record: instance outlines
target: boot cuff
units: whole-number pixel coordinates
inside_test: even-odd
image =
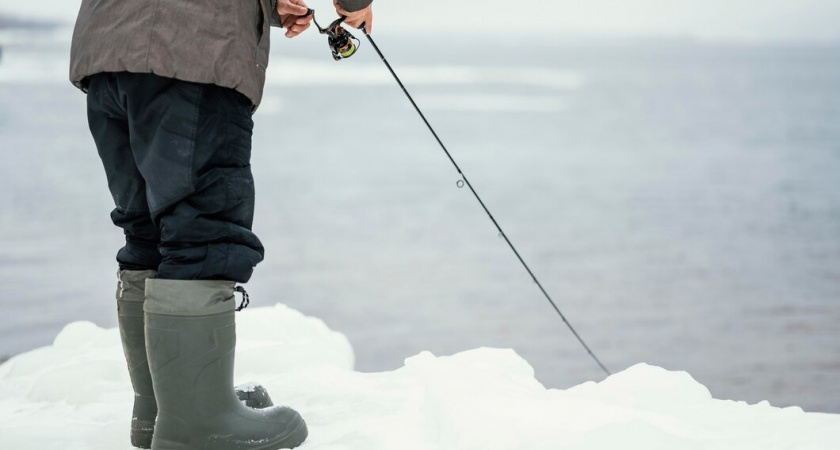
[[[236,283],[231,281],[211,280],[175,280],[147,279],[145,288],[146,298],[143,310],[147,313],[182,316],[198,316],[211,315],[234,311],[235,307],[234,288]]]
[[[149,278],[153,278],[157,275],[157,271],[149,270],[138,271],[132,270],[119,270],[118,275],[119,283],[116,298],[120,301],[143,302],[145,298],[145,280]]]

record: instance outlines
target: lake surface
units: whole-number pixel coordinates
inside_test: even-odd
[[[478,192],[558,305],[599,357],[615,372],[641,361],[691,373],[718,398],[801,406],[810,411],[840,411],[840,46],[703,44],[686,41],[561,41],[521,38],[490,46],[467,35],[444,39],[381,35],[378,42]],[[334,64],[321,37],[312,32],[294,41],[276,38],[265,101],[255,118],[253,163],[258,193],[255,230],[268,249],[248,288],[255,306],[284,302],[346,334],[355,346],[358,370],[377,371],[401,367],[403,359],[426,349],[440,356],[480,346],[513,348],[535,366],[537,378],[550,387],[563,388],[604,377],[539,292],[468,190],[456,187],[459,176],[374,53],[365,43],[353,59]],[[84,97],[66,81],[69,30],[52,33],[0,33],[0,75],[0,280],[5,292],[0,299],[0,355],[10,355],[49,343],[65,323],[81,319],[115,327],[115,256],[122,234],[108,221],[112,202],[86,123]]]

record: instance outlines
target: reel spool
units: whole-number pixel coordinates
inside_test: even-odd
[[[322,28],[315,19],[314,10],[309,9],[308,14],[313,15],[313,21],[321,34],[327,35],[329,44],[334,60],[337,61],[351,57],[355,54],[360,44],[360,40],[355,37],[341,25],[346,19],[346,16],[342,16],[338,19],[334,21],[326,28]]]

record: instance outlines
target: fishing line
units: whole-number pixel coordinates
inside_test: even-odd
[[[365,22],[358,27],[363,32],[374,49],[388,69],[404,93],[457,171],[461,178],[456,184],[461,189],[465,184],[472,193],[508,245],[544,296],[581,345],[604,372],[608,375],[613,375],[595,354],[568,320],[537,278],[503,230],[465,175],[425,116],[371,36],[365,31]],[[333,51],[333,56],[337,61],[344,58],[348,58],[356,52],[358,44],[352,46],[352,51],[348,51],[351,47],[347,44],[356,39],[340,25],[346,17],[342,17],[325,29],[318,26],[320,32],[329,36],[329,43]],[[310,14],[314,15],[314,11],[310,10]]]

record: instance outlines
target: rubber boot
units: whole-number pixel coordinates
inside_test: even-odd
[[[134,393],[134,404],[131,425],[130,440],[134,447],[149,449],[152,442],[157,409],[151,376],[147,360],[144,325],[145,280],[156,276],[156,271],[133,271],[123,270],[118,273],[119,282],[116,295],[118,306],[118,322],[122,344]],[[261,385],[253,385],[247,388],[237,388],[236,393],[240,401],[253,408],[265,408],[273,405],[268,392]]]
[[[119,271],[119,282],[116,296],[118,304],[118,322],[122,343],[130,378],[134,391],[134,404],[131,425],[131,442],[134,447],[150,449],[157,412],[157,408],[146,354],[144,326],[144,314],[143,307],[145,296],[145,280],[156,275],[156,271]]]
[[[234,311],[235,307],[234,292],[235,283],[226,281],[188,281],[149,279],[146,283],[145,317],[146,321],[146,347],[158,409],[158,416],[152,443],[152,450],[272,450],[298,447],[308,436],[306,424],[299,414],[290,408],[276,406],[264,409],[251,409],[241,402],[232,388],[236,339]]]

